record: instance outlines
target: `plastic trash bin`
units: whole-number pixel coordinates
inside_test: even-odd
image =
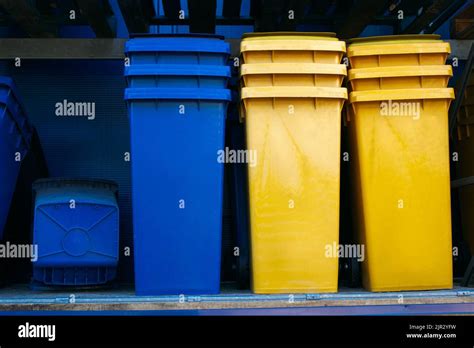
[[[424,66],[398,67],[367,68],[363,69],[350,69],[348,78],[354,91],[382,90],[389,89],[430,88],[443,88],[447,87],[449,79],[452,75],[452,67],[448,65],[436,65],[434,66]]]
[[[25,158],[30,147],[31,136],[29,124],[26,121],[26,117],[17,103],[12,91],[8,89],[8,86],[0,82],[0,179],[1,183],[0,188],[0,239],[3,238],[4,229],[9,212],[11,203],[15,189],[18,175],[21,167],[22,162]]]
[[[351,149],[352,184],[354,188],[355,223],[360,241],[366,247],[366,256],[362,266],[364,288],[373,291],[422,290],[452,288],[452,260],[449,146],[448,133],[448,109],[455,92],[449,88],[437,89],[410,89],[351,92],[350,97],[352,115],[348,123]],[[413,112],[395,113],[396,107],[390,108],[398,104],[398,110],[410,110]]]
[[[243,109],[242,113],[246,123],[247,150],[256,152],[255,165],[248,165],[252,271],[252,288],[255,293],[283,293],[336,292],[338,280],[338,255],[326,255],[327,251],[339,243],[339,210],[341,109],[348,92],[345,88],[311,87],[248,87],[242,89]]]
[[[33,236],[33,241],[38,247],[38,259],[33,264],[33,279],[43,284],[55,286],[84,286],[105,284],[115,278],[118,260],[119,244],[119,209],[117,201],[117,185],[109,180],[67,179],[42,179],[35,182],[33,186],[35,194]]]
[[[252,33],[244,34],[241,44],[241,51],[243,59],[243,63],[249,64],[260,63],[290,63],[294,64],[305,63],[339,64],[346,49],[345,42],[340,41],[336,38],[334,33],[314,33],[278,32],[276,33]]]
[[[304,63],[295,65],[291,63],[262,63],[258,64],[243,64],[241,68],[241,74],[244,87],[291,86],[335,87],[341,87],[344,78],[347,74],[346,66],[342,64],[324,64]]]
[[[221,36],[214,35],[192,34],[154,34],[152,35],[132,38],[125,43],[125,54],[130,58],[130,65],[153,64],[189,64],[212,65],[226,65],[230,52],[230,48],[229,44],[225,42]]]
[[[158,87],[173,88],[183,87],[190,88],[226,88],[229,79],[231,75],[230,67],[226,66],[196,65],[175,65],[169,64],[167,65],[137,65],[125,67],[125,75],[127,79],[129,87],[146,88],[154,88]]]
[[[124,96],[128,103],[131,128],[133,224],[134,228],[135,290],[138,295],[191,294],[214,294],[220,291],[220,275],[223,187],[223,163],[219,162],[218,151],[224,149],[225,123],[227,105],[231,98],[230,90],[221,89],[188,88],[127,88]]]
[[[431,35],[423,34],[421,35],[398,35],[382,36],[352,39],[348,41],[347,55],[350,61],[351,68],[366,68],[396,66],[435,65],[444,65],[450,52],[450,44],[439,40],[440,35]]]

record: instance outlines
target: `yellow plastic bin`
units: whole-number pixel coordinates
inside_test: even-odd
[[[294,64],[305,63],[336,64],[340,63],[343,55],[346,51],[346,47],[345,42],[340,41],[336,38],[334,33],[292,33],[280,32],[278,33],[252,33],[244,34],[241,44],[241,50],[243,62],[247,64],[262,63],[290,63]]]
[[[432,66],[391,67],[355,69],[350,69],[348,78],[354,91],[382,90],[387,89],[425,88],[443,88],[447,87],[449,80],[453,73],[451,65],[436,65]]]
[[[242,89],[242,111],[246,124],[247,149],[255,153],[256,163],[248,165],[252,268],[252,288],[255,293],[285,293],[336,292],[338,280],[338,262],[337,253],[332,253],[339,241],[339,211],[341,110],[348,91],[344,88],[314,87],[248,87]]]
[[[341,64],[326,64],[304,63],[300,64],[284,63],[260,63],[258,64],[243,64],[241,68],[241,75],[244,87],[257,87],[280,86],[285,86],[289,87],[294,86],[321,87],[341,87],[344,78],[347,74],[347,69],[345,65]]]
[[[347,55],[350,61],[351,67],[356,69],[365,68],[397,66],[436,65],[444,65],[450,52],[450,44],[439,40],[440,35],[425,35],[399,35],[383,36],[352,39],[348,41]]]
[[[351,115],[348,123],[350,136],[352,177],[356,212],[354,216],[360,242],[365,246],[365,259],[362,266],[364,287],[371,291],[386,291],[443,289],[452,288],[452,261],[448,123],[448,109],[455,92],[449,88],[436,89],[411,89],[352,92],[350,96]]]

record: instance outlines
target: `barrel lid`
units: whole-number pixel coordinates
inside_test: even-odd
[[[453,76],[452,66],[448,65],[421,65],[419,66],[411,66],[408,68],[405,66],[398,66],[378,67],[372,68],[350,69],[348,75],[348,79],[352,80],[374,78],[391,77],[426,76]]]
[[[220,39],[198,36],[160,36],[147,38],[143,37],[134,38],[129,40],[125,43],[125,53],[136,52],[203,52],[230,55],[230,45],[226,42]]]
[[[450,100],[455,98],[454,91],[452,88],[420,88],[416,89],[404,89],[382,90],[359,91],[351,92],[349,98],[350,103],[379,101],[396,100],[416,100],[439,99],[446,99]]]
[[[243,87],[241,93],[241,98],[244,99],[267,98],[319,98],[342,99],[347,99],[347,88],[331,87]]]
[[[241,67],[241,75],[272,74],[304,74],[339,75],[345,76],[347,73],[347,67],[343,64],[327,64],[305,63],[293,64],[295,63],[257,63],[255,64],[243,64]]]

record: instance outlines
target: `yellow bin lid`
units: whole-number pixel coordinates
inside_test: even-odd
[[[340,41],[336,38],[334,33],[304,33],[282,32],[276,33],[254,33],[244,34],[241,44],[241,52],[256,51],[327,51],[346,52],[346,45],[344,41]]]
[[[249,75],[270,74],[310,74],[333,75],[338,75],[347,76],[347,67],[343,64],[327,64],[305,63],[300,64],[286,63],[258,63],[254,64],[243,64],[241,67],[241,76]]]
[[[262,98],[322,98],[343,99],[347,99],[347,88],[329,87],[244,87],[241,91],[241,99]]]
[[[451,88],[424,88],[422,89],[406,89],[384,90],[379,90],[361,91],[351,92],[349,98],[350,103],[379,101],[396,100],[415,100],[438,99],[455,99],[454,90]]]
[[[384,67],[353,69],[349,69],[348,80],[365,79],[373,78],[392,77],[434,76],[453,76],[452,66],[448,65],[426,65],[424,66],[406,66]]]
[[[451,53],[450,47],[449,43],[439,40],[439,35],[404,35],[382,36],[363,38],[359,38],[348,40],[349,45],[347,51],[348,57],[357,56],[385,55],[404,54],[433,53],[443,53],[447,54]]]

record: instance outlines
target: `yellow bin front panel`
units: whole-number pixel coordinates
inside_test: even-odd
[[[248,166],[249,180],[249,195],[251,230],[252,288],[255,293],[285,293],[336,292],[338,280],[338,259],[336,254],[329,254],[339,242],[340,137],[340,115],[345,95],[335,99],[310,97],[261,97],[244,99],[247,140],[247,149],[256,151],[258,160],[256,166]],[[244,88],[248,95],[257,95],[251,91],[259,88]],[[295,88],[296,96],[302,88]]]
[[[241,68],[241,76],[245,87],[259,87],[278,86],[295,87],[299,86],[304,87],[341,87],[344,78],[347,74],[347,69],[345,65],[341,64],[318,64],[310,63],[302,64],[280,63],[265,63],[261,64],[243,64]]]
[[[368,38],[353,39],[347,49],[347,54],[352,68],[367,68],[378,67],[401,66],[430,65],[444,65],[450,52],[450,44],[437,39],[439,35],[400,35],[398,36],[387,36]]]
[[[454,96],[452,89],[419,90],[392,90],[351,93],[352,112],[349,123],[350,135],[352,179],[356,209],[355,220],[360,242],[365,245],[365,258],[362,269],[364,287],[371,291],[386,291],[447,289],[452,287],[452,261],[450,195],[448,127],[448,110],[450,101]],[[381,102],[420,103],[419,118],[415,112],[400,116],[381,114]]]
[[[452,67],[448,65],[436,65],[434,66],[421,66],[399,67],[365,68],[367,69],[350,69],[348,78],[354,91],[363,91],[389,89],[431,88],[444,88],[448,86],[449,79],[452,75]]]

